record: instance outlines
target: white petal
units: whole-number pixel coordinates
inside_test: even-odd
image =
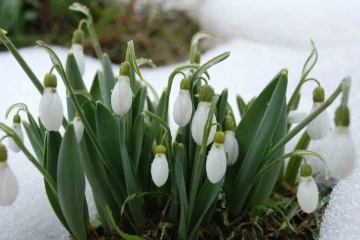
[[[201,146],[204,133],[205,124],[209,113],[210,107],[210,103],[206,102],[200,102],[196,111],[194,114],[191,127],[192,136],[193,136],[195,142],[199,145]],[[214,136],[216,132],[216,127],[215,125],[211,127],[210,133],[206,145],[209,145],[213,140]],[[213,115],[212,123],[216,123],[217,121],[215,115]]]
[[[224,148],[226,152],[227,150],[227,164],[228,166],[232,165],[237,161],[239,154],[239,146],[237,141],[235,137],[235,132],[233,131],[226,131],[225,133],[225,137]]]
[[[302,210],[307,213],[310,213],[316,210],[318,203],[318,188],[312,177],[311,176],[309,177],[301,177],[301,180],[298,187],[297,198],[299,204]]]
[[[331,176],[336,179],[339,180],[343,179],[350,175],[350,174],[354,169],[356,165],[356,152],[353,140],[352,140],[349,128],[345,127],[336,127],[330,134],[327,142],[325,154],[325,159],[329,168]]]
[[[132,102],[132,91],[130,85],[129,78],[125,76],[120,76],[118,81],[116,83],[112,92],[111,99],[111,103],[113,111],[118,115],[126,114],[129,110],[131,106]]]
[[[83,50],[83,45],[79,44],[73,43],[71,47],[70,52],[72,52],[73,53],[79,68],[79,70],[82,76],[83,76],[85,68],[85,58]]]
[[[58,131],[62,123],[63,115],[63,106],[60,98],[57,92],[53,92],[51,88],[45,88],[40,102],[39,109],[39,116],[41,121],[45,128],[49,131]]]
[[[152,179],[156,186],[159,187],[160,187],[165,184],[168,178],[169,172],[169,168],[167,160],[165,154],[156,154],[156,155],[151,165],[151,173]]]
[[[18,182],[16,176],[8,165],[7,162],[0,162],[0,206],[8,206],[12,204],[16,199],[19,191]]]
[[[309,123],[307,127],[307,131],[312,140],[317,140],[322,139],[326,137],[331,128],[329,115],[328,114],[326,110],[325,110],[317,116],[313,121]],[[311,113],[317,109],[322,103],[319,103],[315,102],[312,109],[310,113]]]
[[[206,165],[206,170],[207,176],[210,182],[214,184],[217,183],[224,177],[226,170],[227,165],[226,160],[226,156],[224,148],[225,147],[221,144],[214,143],[212,146],[207,158]]]
[[[8,148],[12,151],[16,153],[20,151],[20,149],[16,143],[13,139],[12,137],[8,137],[7,144]],[[20,123],[14,123],[12,127],[15,132],[18,136],[23,143],[23,134],[22,130],[21,125]]]
[[[189,122],[191,118],[192,112],[192,104],[189,91],[187,90],[180,90],[180,92],[175,101],[174,106],[173,116],[175,123],[182,127],[186,126]]]
[[[289,124],[298,123],[300,122],[307,117],[308,114],[305,112],[300,111],[296,110],[292,111],[290,111],[288,115],[287,121]]]
[[[74,128],[76,136],[78,142],[80,142],[83,136],[84,130],[84,126],[81,120],[77,117],[76,116],[73,120]]]

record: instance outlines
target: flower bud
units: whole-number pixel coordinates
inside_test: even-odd
[[[331,128],[329,115],[328,114],[326,110],[322,112],[314,119],[307,125],[307,131],[311,139],[316,140],[322,139],[326,137]],[[314,112],[317,109],[323,104],[322,102],[314,101],[313,106],[310,113]],[[313,99],[319,100],[324,99],[319,97],[320,98],[315,98]]]
[[[301,209],[306,213],[310,213],[316,210],[318,203],[318,188],[311,175],[312,173],[311,165],[305,164],[301,167],[301,175],[300,182],[298,188],[297,195],[297,199]]]
[[[168,178],[169,174],[169,168],[165,153],[166,153],[166,148],[162,145],[160,145],[156,147],[156,155],[151,165],[151,173],[152,179],[154,183],[157,187],[159,187],[163,186],[166,182]]]
[[[0,143],[0,206],[8,206],[12,204],[16,199],[18,194],[18,182],[15,175],[11,169],[8,165],[7,161],[7,152],[5,146]]]
[[[113,110],[117,115],[121,115],[126,114],[129,110],[131,106],[132,102],[132,90],[130,84],[130,79],[128,75],[121,75],[124,74],[128,74],[129,70],[127,66],[130,65],[126,62],[125,62],[121,64],[120,71],[120,75],[113,89],[111,96],[111,105]]]
[[[192,103],[189,90],[190,86],[190,81],[186,78],[182,80],[180,88],[181,88],[180,92],[175,101],[174,105],[173,116],[175,123],[181,127],[182,127],[186,126],[189,122],[191,118],[192,112]]]
[[[16,114],[13,119],[13,123],[12,128],[17,135],[18,135],[19,139],[23,142],[23,133],[21,125],[21,119],[19,115],[17,114]],[[12,137],[8,137],[7,143],[8,147],[12,152],[16,153],[20,151],[20,149],[19,147]]]
[[[85,58],[83,50],[84,33],[82,30],[78,29],[73,33],[72,44],[71,48],[69,52],[71,52],[73,53],[80,71],[81,75],[83,76],[85,68]]]
[[[214,143],[212,146],[207,158],[206,165],[206,170],[207,176],[210,182],[214,184],[218,183],[224,176],[226,171],[227,162],[226,157],[224,146],[225,136],[223,132],[216,132],[215,136],[214,137]]]
[[[56,87],[57,83],[55,75],[51,74],[47,74],[45,77],[44,84],[45,88],[39,105],[39,117],[41,122],[45,128],[49,131],[58,131],[61,125],[63,117],[63,106],[60,98],[57,92]]]
[[[73,120],[74,128],[74,129],[78,143],[80,142],[83,136],[84,130],[84,126],[81,120],[78,116],[75,116]]]

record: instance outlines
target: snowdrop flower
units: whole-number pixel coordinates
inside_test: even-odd
[[[305,112],[304,112],[297,110],[293,110],[289,112],[287,119],[287,123],[289,124],[298,123],[300,122],[307,117],[308,114]]]
[[[79,116],[77,116],[77,113],[73,120],[74,128],[76,136],[78,142],[80,142],[83,136],[84,130],[84,126]]]
[[[235,122],[232,116],[228,114],[225,119],[225,137],[224,148],[227,153],[227,166],[233,165],[237,160],[239,155],[239,146],[237,141],[235,137]]]
[[[312,176],[312,169],[310,165],[308,164],[304,164],[301,168],[301,175],[300,182],[298,188],[297,195],[297,199],[301,209],[306,213],[310,213],[316,210],[318,203],[318,188]]]
[[[56,89],[57,85],[57,80],[55,75],[48,73],[45,77],[44,84],[45,88],[39,105],[39,116],[41,122],[48,131],[58,131],[62,123],[63,115],[63,106],[60,98],[58,94]]]
[[[190,88],[190,82],[188,79],[184,78],[181,82],[180,86],[180,90],[179,94],[176,99],[174,105],[173,116],[175,123],[181,127],[182,127],[186,126],[189,122],[191,118],[192,112],[192,103],[189,90]]]
[[[152,179],[154,183],[157,187],[159,187],[163,186],[166,182],[168,178],[169,174],[169,168],[167,160],[165,153],[166,153],[166,148],[162,145],[160,145],[156,147],[156,155],[151,165],[151,173]]]
[[[121,65],[120,70],[120,74],[116,83],[112,91],[111,98],[111,105],[113,110],[117,115],[121,115],[126,114],[129,110],[131,106],[132,102],[132,90],[130,85],[129,70],[130,67],[128,62],[123,62]]]
[[[18,193],[18,182],[15,175],[11,169],[8,165],[7,160],[7,151],[5,147],[5,146],[0,143],[0,206],[9,206],[16,200]]]
[[[326,110],[322,112],[314,119],[307,126],[307,131],[311,139],[316,140],[322,139],[326,137],[331,128],[329,115],[328,114]],[[319,86],[314,89],[313,94],[313,106],[310,113],[314,112],[317,108],[323,104],[325,97],[325,93],[323,88]]]
[[[225,135],[223,132],[216,132],[215,136],[214,137],[214,142],[208,155],[206,163],[206,171],[207,177],[211,183],[215,184],[219,182],[224,176],[226,171],[227,163],[225,151],[224,147]]]
[[[335,120],[336,128],[331,132],[327,142],[326,148],[326,155],[325,159],[329,168],[332,177],[338,180],[346,178],[354,169],[356,165],[356,152],[354,142],[353,142],[349,128],[350,120],[350,114],[349,110],[347,106],[340,106],[336,111]]]
[[[82,76],[83,76],[85,68],[85,58],[83,50],[84,33],[82,30],[78,29],[73,33],[72,44],[71,48],[69,52],[73,53],[74,56],[78,66],[80,72]]]
[[[192,119],[191,130],[192,136],[194,140],[197,144],[201,146],[202,144],[203,137],[206,123],[210,109],[210,103],[212,100],[214,94],[214,90],[208,85],[204,85],[201,89],[200,91],[199,98],[200,101]],[[215,133],[216,133],[216,125],[212,126],[207,141],[206,145],[208,145],[213,141]],[[212,119],[212,123],[216,123],[217,121],[214,113]]]
[[[23,143],[23,134],[21,126],[21,119],[19,115],[17,114],[16,114],[13,119],[13,123],[12,128],[14,131],[18,136]],[[16,153],[20,151],[20,149],[19,147],[12,137],[9,137],[7,143],[8,143],[7,145],[10,150]]]

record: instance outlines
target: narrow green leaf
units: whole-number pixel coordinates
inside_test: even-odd
[[[134,174],[134,170],[130,160],[128,154],[125,142],[125,119],[122,117],[120,117],[120,129],[119,133],[120,143],[120,150],[121,158],[123,165],[125,177],[125,181],[128,195],[135,194],[139,192],[137,187],[136,180]],[[143,210],[141,203],[139,199],[136,199],[129,203],[130,211],[135,224],[138,229],[142,229],[145,224],[145,218]]]
[[[85,189],[85,178],[81,160],[81,155],[75,133],[73,124],[69,123],[66,129],[60,148],[57,171],[57,182],[59,202],[62,211],[72,233],[76,239],[87,239],[87,222],[85,222],[84,215]]]
[[[176,142],[174,142],[174,149],[175,169],[176,181],[177,185],[180,203],[180,217],[178,233],[178,239],[181,240],[186,240],[187,232],[186,217],[188,208],[187,193],[183,170],[184,172],[184,149],[183,144],[180,144]]]
[[[245,113],[246,105],[245,101],[243,99],[240,95],[237,95],[236,98],[237,104],[240,114],[241,117],[243,117]]]
[[[24,127],[26,133],[28,137],[33,150],[34,150],[35,153],[38,161],[42,164],[43,164],[43,152],[39,145],[38,146],[38,142],[34,136],[30,126],[26,121],[22,120],[22,123]]]
[[[144,79],[143,78],[141,74],[140,70],[137,64],[136,59],[135,51],[133,41],[131,40],[132,41],[128,41],[127,46],[128,46],[128,50],[130,55],[130,64],[135,72],[140,78],[140,79]]]
[[[136,63],[138,67],[141,67],[143,65],[148,65],[153,68],[156,68],[156,64],[154,63],[152,59],[144,58],[139,58],[141,59],[136,59]]]
[[[100,77],[99,75],[103,74],[102,71],[98,70],[96,73],[94,78],[90,89],[90,93],[93,97],[96,100],[94,101],[99,101],[104,102],[104,100],[101,92],[100,83]]]
[[[244,206],[245,201],[254,182],[254,177],[272,137],[274,133],[280,117],[285,99],[287,84],[287,72],[283,71],[280,76],[278,81],[276,82],[276,86],[271,95],[270,101],[259,97],[257,99],[241,121],[238,128],[245,132],[245,128],[242,126],[242,122],[252,121],[252,123],[256,123],[256,121],[260,121],[260,123],[256,125],[251,125],[257,130],[253,137],[254,141],[248,142],[247,138],[247,145],[250,144],[244,160],[239,170],[233,183],[232,189],[233,193],[230,197],[229,202],[229,212],[232,217],[240,213]],[[260,112],[261,115],[259,119],[260,120],[252,119],[254,111],[259,111],[260,105],[265,105],[266,113]],[[238,133],[237,139],[239,143],[239,146],[243,145],[244,138],[239,137]],[[241,137],[244,137],[243,133]]]
[[[144,132],[144,118],[145,114],[144,113],[140,113],[135,120],[133,133],[131,143],[133,149],[132,153],[131,158],[134,164],[135,170],[136,175],[137,175],[140,158],[141,152],[143,146]]]
[[[147,94],[147,90],[145,86],[142,86],[137,92],[133,100],[132,107],[132,113],[133,121],[135,121],[135,120],[141,112],[143,112],[145,104]]]
[[[113,72],[112,68],[112,64],[110,59],[108,55],[107,54],[103,54],[101,61],[103,69],[103,74],[99,74],[100,87],[104,102],[105,106],[109,109],[111,109],[111,92],[116,82],[116,79]]]
[[[217,119],[219,124],[223,125],[224,123],[225,118],[227,113],[226,111],[227,107],[228,95],[228,89],[224,89],[221,94],[220,97],[219,101],[217,105],[217,115],[216,113]]]
[[[52,131],[48,131],[46,135],[45,145],[44,160],[44,167],[49,173],[54,180],[57,181],[57,171],[58,157],[62,138],[59,132]],[[59,200],[56,193],[54,193],[49,184],[44,179],[45,188],[47,196],[51,206],[59,220],[69,233],[71,233],[71,231],[60,207]]]

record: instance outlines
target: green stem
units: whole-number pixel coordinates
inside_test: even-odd
[[[10,137],[12,137],[15,142],[29,160],[38,170],[49,184],[55,194],[57,195],[57,187],[55,181],[47,171],[36,159],[28,150],[15,132],[10,128],[4,124],[0,122],[0,129],[1,129]]]
[[[93,19],[90,13],[88,16],[88,20],[86,25],[92,42],[93,44],[94,49],[98,59],[101,60],[103,55],[103,54],[97,35],[94,26]]]
[[[310,114],[300,123],[283,137],[268,153],[264,158],[264,162],[266,162],[272,158],[275,153],[279,150],[287,143],[304,128],[314,119],[330,105],[331,105],[341,92],[342,92],[343,84],[347,84],[346,83],[345,79],[342,82],[330,97],[321,105],[313,112]]]

